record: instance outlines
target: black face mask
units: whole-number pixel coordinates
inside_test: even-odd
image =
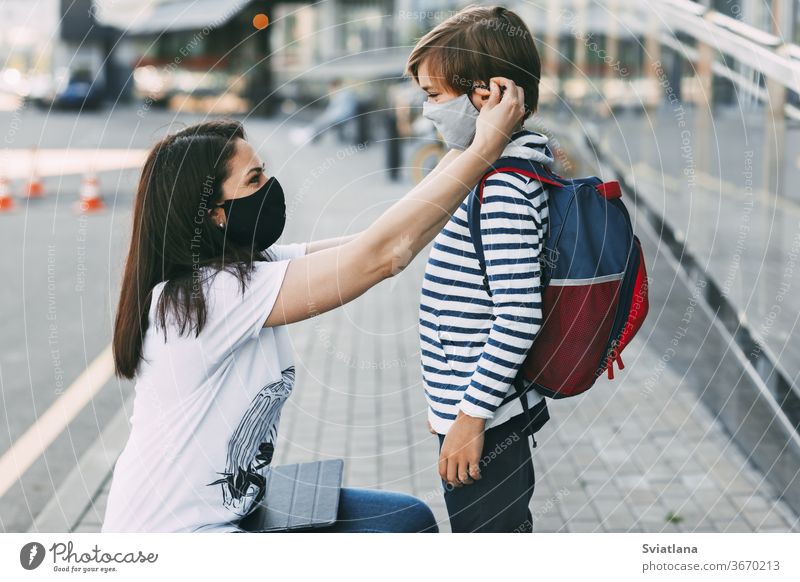
[[[279,239],[284,229],[286,218],[286,210],[284,193],[280,184],[275,177],[271,177],[265,184],[251,195],[235,199],[225,200],[222,205],[225,211],[227,221],[226,236],[231,240],[243,246],[250,247],[255,251],[261,251],[267,249]]]

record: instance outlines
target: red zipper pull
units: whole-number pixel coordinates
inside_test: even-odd
[[[617,355],[616,359],[618,367],[620,370],[624,369],[625,366],[624,365],[621,356],[621,354]]]
[[[607,368],[608,374],[608,379],[613,381],[614,377],[613,368],[613,364],[614,360],[610,360]]]

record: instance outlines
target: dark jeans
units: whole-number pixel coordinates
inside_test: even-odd
[[[340,490],[340,495],[336,522],[326,527],[292,529],[292,533],[438,533],[438,526],[432,511],[422,500],[407,494],[390,491],[345,487]],[[288,530],[271,530],[278,533],[284,533]],[[248,533],[241,529],[232,533]]]
[[[453,532],[532,532],[532,518],[529,507],[534,489],[535,478],[529,438],[525,431],[527,417],[519,415],[502,424],[486,430],[480,468],[482,478],[469,485],[456,488],[443,483],[445,500]],[[444,441],[444,435],[439,435],[439,451]]]
[[[438,527],[432,511],[422,500],[407,494],[390,491],[345,487],[340,490],[340,495],[336,522],[326,527],[292,529],[292,533],[438,533]],[[284,533],[288,530],[271,530],[278,533]],[[243,529],[233,533],[247,533]]]
[[[438,529],[435,518],[429,507],[421,500],[410,495],[391,491],[355,488],[341,488],[337,520],[333,525],[315,530],[321,533],[346,533],[350,532],[373,533],[437,533]]]

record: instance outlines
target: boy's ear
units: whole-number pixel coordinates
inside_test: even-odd
[[[480,110],[485,102],[487,101],[491,94],[488,83],[484,81],[477,80],[473,82],[472,89],[469,97],[473,105],[476,109]]]
[[[480,97],[481,101],[485,101],[489,97],[491,93],[488,82],[480,80],[474,82],[473,87],[473,93]]]

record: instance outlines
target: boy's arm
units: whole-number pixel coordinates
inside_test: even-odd
[[[483,352],[459,407],[464,413],[474,417],[490,419],[510,390],[521,366],[542,324],[540,255],[543,242],[542,222],[540,216],[546,200],[540,184],[530,200],[514,187],[523,187],[525,179],[517,175],[499,174],[487,179],[480,215],[480,225],[487,277],[493,303],[493,323]],[[533,204],[533,220],[531,216],[531,204]]]
[[[542,224],[539,211],[546,201],[541,187],[532,197],[535,218],[531,218],[531,204],[526,196],[514,188],[523,186],[522,178],[499,173],[486,181],[480,215],[480,225],[489,287],[493,303],[493,321],[484,350],[459,406],[460,411],[443,444],[439,464],[440,476],[452,485],[469,484],[480,477],[478,463],[482,451],[485,422],[492,417],[507,394],[542,324],[540,254],[543,243]]]

